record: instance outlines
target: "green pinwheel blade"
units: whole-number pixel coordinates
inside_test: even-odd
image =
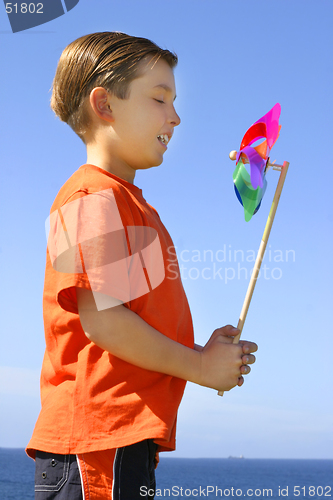
[[[256,189],[253,188],[251,182],[250,175],[243,164],[242,160],[239,160],[234,171],[233,176],[236,194],[240,202],[243,206],[245,219],[248,222],[252,217],[259,207],[260,204],[267,186],[267,182],[264,176],[263,181],[263,188],[259,187]]]

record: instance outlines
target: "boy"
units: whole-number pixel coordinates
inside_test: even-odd
[[[62,187],[53,204],[48,222],[49,230],[43,304],[46,345],[41,377],[42,409],[26,452],[36,460],[35,499],[90,499],[137,500],[146,492],[154,498],[155,479],[154,472],[159,451],[175,450],[175,433],[177,412],[187,380],[218,390],[228,390],[243,383],[242,375],[249,372],[257,346],[249,341],[233,345],[232,338],[239,330],[229,326],[215,330],[205,348],[194,344],[191,315],[181,281],[177,262],[172,262],[172,272],[167,264],[169,252],[173,244],[155,209],[146,202],[140,189],[133,184],[136,171],[160,165],[175,128],[181,122],[174,108],[175,88],[173,69],[178,61],[175,55],[148,40],[119,33],[104,32],[81,37],[66,48],[60,59],[54,81],[51,105],[56,114],[73,128],[87,146],[87,160]]]

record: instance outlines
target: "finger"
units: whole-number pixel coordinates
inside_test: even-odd
[[[253,352],[256,352],[258,349],[258,347],[256,343],[247,341],[239,341],[240,345],[242,345],[243,353],[245,354]]]
[[[242,362],[244,365],[249,364],[254,364],[256,360],[256,358],[255,356],[251,354],[247,354],[242,356]]]
[[[242,376],[238,378],[238,380],[237,384],[240,388],[242,386],[244,382],[244,378]]]
[[[246,365],[242,365],[240,369],[241,373],[245,375],[249,374],[251,370],[251,368],[250,367]]]

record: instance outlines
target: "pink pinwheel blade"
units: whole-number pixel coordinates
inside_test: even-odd
[[[281,112],[281,107],[278,102],[272,109],[261,118],[252,125],[261,124],[266,124],[266,133],[267,143],[270,150],[278,138],[279,130],[279,119]]]

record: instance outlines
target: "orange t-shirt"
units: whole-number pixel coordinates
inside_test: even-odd
[[[187,382],[178,378],[139,368],[112,355],[88,340],[81,326],[77,307],[75,286],[92,290],[98,310],[111,307],[115,298],[164,335],[190,348],[194,346],[192,318],[181,280],[173,243],[154,208],[145,201],[139,188],[93,165],[82,165],[70,178],[60,190],[53,204],[47,224],[49,232],[43,300],[43,308],[46,346],[41,375],[41,411],[26,452],[33,457],[35,450],[64,454],[76,454],[121,447],[150,438],[158,444],[160,450],[175,450],[175,435],[177,411]]]

